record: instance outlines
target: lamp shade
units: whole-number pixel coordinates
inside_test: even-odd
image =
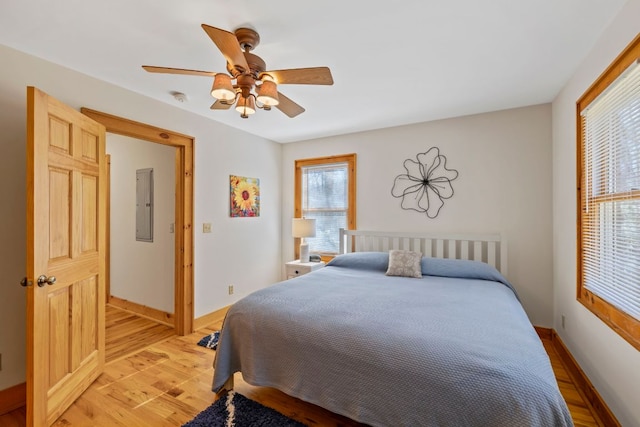
[[[235,99],[236,93],[232,85],[230,76],[220,73],[215,75],[213,84],[211,94],[215,99],[226,101],[230,101]]]
[[[255,113],[255,100],[253,95],[249,95],[248,97],[239,96],[236,107],[236,111],[241,112],[241,117],[245,118]]]
[[[316,219],[294,218],[292,224],[292,233],[294,238],[298,238],[315,237],[316,233]]]
[[[270,106],[275,106],[279,104],[278,93],[276,83],[269,80],[265,80],[259,88],[258,96],[257,97],[257,101],[265,105]]]

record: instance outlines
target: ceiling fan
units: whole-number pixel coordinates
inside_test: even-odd
[[[143,65],[142,68],[151,73],[161,73],[214,77],[211,94],[217,100],[209,107],[214,110],[226,110],[235,105],[242,118],[247,118],[259,108],[269,111],[274,106],[291,118],[301,114],[305,109],[278,91],[277,86],[285,84],[333,85],[333,79],[329,67],[317,67],[266,71],[266,64],[261,58],[251,52],[260,42],[259,34],[250,28],[239,28],[233,33],[202,23],[202,27],[216,45],[226,59],[228,74],[215,72]]]

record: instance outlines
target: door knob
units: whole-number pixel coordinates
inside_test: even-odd
[[[56,280],[56,276],[52,276],[48,277],[44,275],[42,275],[38,277],[37,281],[38,287],[42,287],[46,284],[51,285],[55,284]]]
[[[32,281],[27,279],[27,277],[24,277],[20,282],[21,286],[25,287],[34,285]]]

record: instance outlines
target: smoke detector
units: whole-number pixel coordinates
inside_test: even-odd
[[[171,93],[176,101],[183,103],[188,101],[188,100],[187,96],[183,93],[179,92],[173,92]]]

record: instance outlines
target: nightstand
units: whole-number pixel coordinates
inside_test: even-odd
[[[293,261],[285,263],[286,273],[286,278],[289,279],[300,276],[319,269],[325,266],[325,262],[309,262],[303,263],[298,260]]]

